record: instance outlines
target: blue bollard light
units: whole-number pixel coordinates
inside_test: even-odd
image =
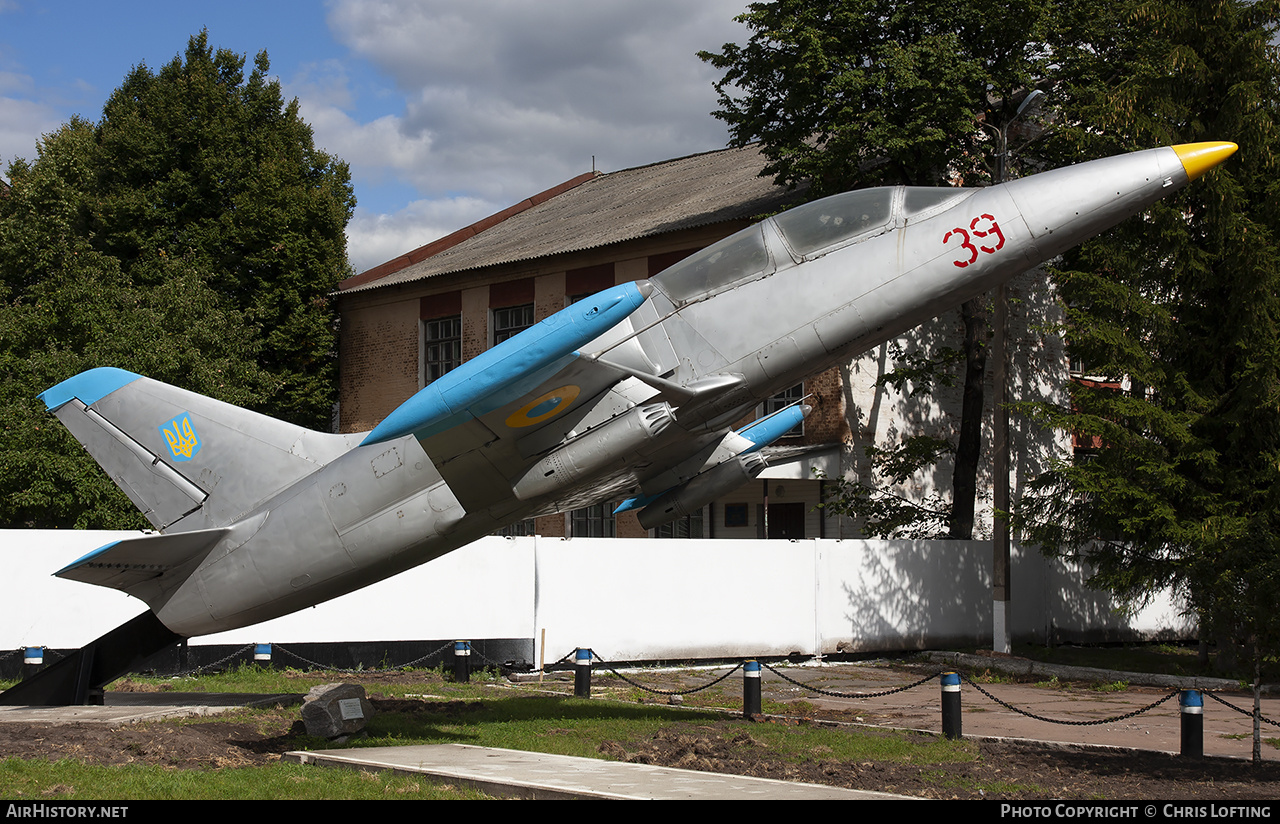
[[[259,643],[255,644],[253,660],[260,665],[269,666],[272,660],[272,645],[268,643]]]
[[[34,675],[43,669],[44,659],[44,647],[25,647],[23,653],[23,665],[20,680],[25,680]]]
[[[575,653],[575,679],[574,693],[576,697],[590,698],[592,661],[592,653],[591,649],[578,648]]]
[[[460,640],[455,642],[454,649],[454,681],[457,683],[469,683],[470,661],[471,648],[469,642]]]
[[[747,660],[743,666],[744,672],[743,681],[744,695],[743,704],[744,708],[743,713],[745,718],[751,719],[762,714],[761,681],[761,664],[755,660]]]
[[[1180,711],[1181,743],[1180,753],[1184,757],[1199,759],[1203,757],[1203,697],[1199,690],[1182,690],[1179,700]]]
[[[951,740],[957,740],[962,738],[961,695],[960,690],[961,680],[959,674],[954,672],[942,673],[941,679],[942,691],[942,729],[944,737]]]

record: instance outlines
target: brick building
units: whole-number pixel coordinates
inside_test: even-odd
[[[432,379],[580,298],[612,285],[643,279],[800,198],[757,175],[764,162],[755,147],[710,152],[606,174],[586,173],[452,234],[346,280],[340,286],[340,426],[343,431],[368,430]],[[768,448],[770,465],[759,479],[712,503],[697,517],[655,530],[662,537],[855,537],[856,526],[816,510],[825,490],[814,469],[829,477],[854,476],[865,463],[855,442],[897,438],[905,428],[946,430],[955,423],[945,394],[925,408],[874,384],[874,377],[893,366],[888,347],[881,347],[844,366],[815,375],[775,400],[777,404],[807,395],[814,409],[800,431]],[[646,536],[632,512],[613,517],[607,504],[515,525],[511,530],[553,536]],[[901,345],[913,349],[954,338],[955,319],[944,318]],[[936,478],[914,479],[903,494],[927,495],[950,470],[939,466]]]

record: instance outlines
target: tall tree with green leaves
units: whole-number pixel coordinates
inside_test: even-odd
[[[1088,459],[1059,465],[1036,482],[1037,494],[1026,499],[1018,518],[1027,536],[1057,554],[1082,557],[1096,568],[1094,583],[1135,601],[1164,586],[1182,594],[1208,630],[1251,644],[1256,665],[1280,643],[1280,531],[1280,205],[1280,59],[1273,41],[1280,29],[1280,3],[1237,0],[1131,0],[1076,19],[1091,47],[1061,54],[1065,124],[1052,138],[1049,149],[1083,159],[1161,145],[1228,139],[1240,145],[1238,153],[1220,168],[1147,211],[1068,255],[1059,276],[1068,309],[1067,334],[1074,355],[1097,380],[1075,385],[1072,408],[1030,410],[1098,447]]]
[[[240,71],[244,60],[224,50],[213,56],[202,35],[191,39],[185,61],[176,59],[156,77],[143,66],[132,72],[97,125],[78,118],[42,139],[34,162],[17,161],[7,170],[12,188],[0,197],[0,524],[12,526],[120,528],[145,526],[145,521],[36,398],[46,388],[91,367],[112,365],[316,428],[328,428],[335,387],[335,318],[327,297],[346,270],[343,230],[353,204],[346,166],[314,149],[309,128],[280,100],[278,84],[268,81],[265,54],[247,82]]]
[[[738,19],[753,32],[745,45],[725,44],[720,52],[701,52],[700,57],[725,74],[716,84],[721,106],[713,115],[729,124],[732,146],[758,141],[768,162],[764,170],[781,185],[809,184],[813,198],[872,185],[947,185],[959,180],[972,186],[988,179],[997,165],[999,141],[991,140],[990,127],[1002,128],[1014,118],[1019,103],[1050,71],[1055,6],[1048,0],[995,0],[960,4],[926,0],[779,0],[753,4]],[[975,299],[963,305],[964,400],[947,523],[951,535],[969,539],[973,530],[989,325],[987,299]],[[919,443],[896,451],[930,460],[942,453],[934,444]],[[945,349],[938,354],[944,363],[953,360]],[[883,522],[897,528],[893,516]]]
[[[96,133],[96,154],[89,227],[94,248],[119,260],[124,271],[143,286],[155,283],[154,262],[162,258],[181,258],[207,273],[206,283],[239,311],[261,340],[258,364],[274,377],[274,386],[260,410],[314,428],[328,428],[336,395],[336,318],[329,297],[348,270],[344,231],[355,205],[346,164],[315,148],[311,128],[300,118],[297,101],[284,102],[278,81],[270,80],[268,55],[260,53],[246,78],[243,57],[224,49],[213,51],[204,32],[190,39],[184,58],[176,58],[157,73],[138,65],[106,102]]]

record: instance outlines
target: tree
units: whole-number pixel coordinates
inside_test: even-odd
[[[309,128],[298,118],[296,104],[281,105],[278,84],[266,81],[267,59],[263,53],[247,83],[240,72],[243,60],[226,51],[211,55],[203,34],[190,40],[185,63],[176,59],[157,76],[139,66],[112,97],[99,124],[78,118],[41,140],[35,162],[16,161],[8,170],[12,188],[0,198],[0,432],[0,520],[20,526],[120,528],[145,525],[123,494],[86,458],[80,446],[52,419],[36,396],[40,391],[87,368],[113,365],[306,425],[327,428],[334,396],[334,316],[327,297],[346,270],[343,231],[353,203],[345,166],[314,149]]]
[[[212,52],[205,31],[189,41],[184,60],[176,58],[155,74],[144,65],[136,67],[107,101],[96,134],[95,177],[89,227],[94,248],[119,260],[124,270],[143,286],[156,283],[149,266],[159,257],[183,258],[207,272],[207,283],[243,315],[246,323],[257,330],[262,343],[258,361],[277,383],[261,411],[315,428],[328,428],[335,399],[335,314],[328,297],[347,273],[344,230],[354,207],[347,165],[314,148],[311,128],[299,117],[297,100],[284,103],[278,81],[268,80],[269,61],[265,52],[258,54],[250,77],[244,78],[244,58],[224,49]]]
[[[1277,505],[1280,500],[1280,263],[1277,173],[1280,169],[1280,66],[1273,40],[1280,25],[1280,4],[1230,0],[1130,1],[1076,20],[1092,47],[1061,54],[1065,121],[1048,148],[1066,155],[1088,158],[1159,145],[1228,139],[1240,145],[1238,154],[1202,180],[1068,255],[1058,276],[1069,308],[1066,329],[1074,355],[1100,380],[1075,385],[1071,408],[1033,407],[1042,419],[1097,445],[1089,459],[1058,465],[1039,479],[1017,516],[1026,535],[1055,554],[1080,557],[1094,565],[1094,583],[1138,603],[1163,586],[1183,595],[1206,631],[1240,639],[1252,653],[1256,679],[1264,655],[1273,654],[1280,634],[1274,606],[1280,599]]]
[[[1019,102],[1045,77],[1052,58],[1053,7],[1049,0],[998,0],[969,4],[891,0],[777,0],[752,4],[738,19],[754,32],[745,46],[726,44],[720,53],[702,52],[700,57],[725,73],[716,86],[722,107],[713,115],[729,124],[732,146],[758,141],[768,162],[762,174],[772,174],[779,185],[809,184],[812,198],[871,185],[947,185],[958,179],[970,184],[987,180],[999,161],[997,145],[980,124],[1003,128],[1015,115]],[[973,530],[988,333],[987,300],[975,299],[963,304],[964,400],[947,523],[950,535],[969,539]],[[909,448],[906,453],[932,461],[945,450]],[[939,350],[937,367],[954,362],[951,349]]]

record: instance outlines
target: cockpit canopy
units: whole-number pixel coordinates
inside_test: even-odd
[[[972,195],[974,189],[922,187],[882,187],[847,192],[802,205],[776,215],[769,220],[785,240],[787,250],[796,262],[818,257],[837,247],[860,241],[886,230],[897,223],[904,225],[914,218],[928,216],[938,208]],[[651,278],[652,282],[677,305],[714,293],[730,285],[772,273],[777,267],[764,237],[763,224],[757,224],[732,235],[698,252]]]

